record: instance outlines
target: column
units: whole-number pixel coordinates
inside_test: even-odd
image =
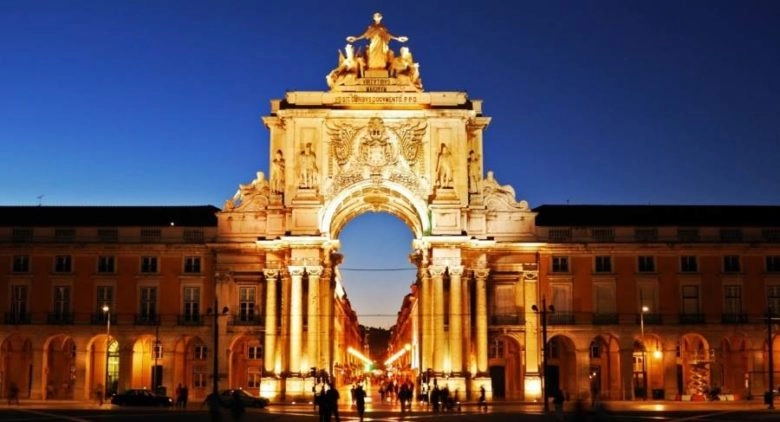
[[[290,318],[289,331],[289,363],[288,370],[294,373],[301,372],[300,357],[302,346],[302,279],[304,271],[304,267],[300,266],[289,266],[291,277],[290,310],[289,311]]]
[[[32,353],[32,374],[30,390],[32,399],[39,399],[46,398],[46,376],[43,370],[44,366],[44,354],[42,348],[34,347]],[[23,396],[26,392],[20,387],[20,396]]]
[[[433,320],[432,335],[434,348],[433,363],[433,368],[435,372],[440,372],[444,370],[444,356],[445,352],[448,348],[446,343],[447,339],[444,328],[444,306],[443,277],[446,267],[442,266],[430,266],[429,271],[431,276],[431,280],[433,295],[432,299],[433,303]]]
[[[421,353],[421,369],[424,373],[428,368],[433,368],[433,331],[431,291],[431,280],[426,267],[420,268],[420,277],[421,287],[419,295],[420,300],[419,307],[419,311],[421,323],[420,342],[422,348]]]
[[[475,281],[476,309],[476,333],[477,355],[477,373],[483,375],[488,373],[488,353],[487,349],[488,341],[488,326],[487,303],[487,293],[486,280],[489,273],[489,269],[474,269]]]
[[[463,270],[463,266],[449,267],[450,281],[450,308],[449,331],[449,338],[451,365],[451,372],[459,374],[463,372],[463,366],[462,347],[463,343],[462,322],[462,318],[463,312],[461,298],[462,298],[461,287]]]
[[[472,355],[473,351],[472,342],[473,335],[472,334],[471,317],[472,313],[470,299],[471,295],[470,290],[470,277],[462,277],[461,284],[462,282],[461,295],[462,298],[461,307],[463,309],[462,328],[463,339],[461,344],[466,346],[462,351],[462,355],[465,355],[464,362],[465,370],[472,374]]]
[[[322,272],[322,267],[316,266],[307,266],[306,271],[308,278],[308,294],[307,331],[307,352],[309,367],[315,367],[320,369],[319,358],[319,322],[320,314],[319,297],[320,295],[319,290],[320,276]]]
[[[277,301],[277,281],[280,270],[270,269],[264,270],[266,292],[265,307],[265,328],[264,351],[264,370],[267,375],[275,372],[275,366],[276,362],[275,355],[277,331],[277,311],[276,307]]]
[[[319,354],[318,361],[321,367],[328,369],[331,373],[333,370],[332,366],[334,362],[334,345],[332,341],[333,314],[332,310],[334,295],[334,285],[330,269],[327,268],[323,270],[322,274],[319,278],[319,286],[320,298],[319,302],[320,306],[320,322],[318,326],[319,330]],[[346,362],[340,362],[341,365]]]
[[[89,351],[84,347],[76,346],[76,355],[74,363],[76,367],[76,378],[77,382],[74,386],[74,393],[73,397],[77,399],[80,397],[87,400],[96,398],[96,396],[90,393],[96,383],[90,382],[93,380],[87,379],[86,363],[90,355]]]
[[[533,312],[532,307],[535,305],[541,309],[542,304],[539,300],[538,288],[538,271],[529,277],[524,273],[521,279],[523,295],[523,309],[526,329],[524,334],[525,348],[524,369],[525,379],[524,381],[526,389],[525,394],[525,400],[540,399],[543,395],[541,390],[542,384],[541,380],[542,354],[542,327],[540,327],[542,315],[539,313]],[[534,391],[537,387],[539,391]]]

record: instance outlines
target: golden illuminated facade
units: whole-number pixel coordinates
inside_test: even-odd
[[[260,171],[219,208],[206,207],[2,207],[0,215],[0,305],[6,317],[1,328],[2,392],[13,382],[32,397],[44,397],[50,384],[56,397],[88,398],[100,382],[114,388],[189,385],[195,400],[209,390],[211,373],[219,373],[221,387],[244,387],[276,400],[307,397],[322,370],[344,382],[357,361],[349,348],[362,349],[357,319],[339,282],[340,232],[353,218],[367,212],[386,212],[404,221],[414,234],[410,257],[418,272],[410,295],[404,299],[391,346],[394,353],[406,350],[391,365],[422,380],[445,383],[473,400],[483,386],[493,398],[539,400],[544,371],[547,389],[560,387],[570,394],[598,394],[613,400],[646,395],[691,398],[716,385],[735,395],[760,392],[767,384],[766,326],[761,318],[768,308],[780,310],[780,207],[612,207],[542,206],[532,210],[483,166],[485,129],[491,120],[482,114],[482,103],[461,92],[424,92],[419,67],[406,44],[395,52],[389,42],[407,43],[407,37],[392,35],[377,16],[363,34],[349,37],[336,68],[325,77],[329,91],[294,91],[271,103],[270,114],[261,119],[269,131],[269,172]],[[547,370],[543,371],[542,338],[545,327],[549,338]],[[541,310],[552,304],[544,322],[533,309]],[[212,368],[216,333],[218,368]]]

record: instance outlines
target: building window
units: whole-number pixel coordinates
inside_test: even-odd
[[[261,382],[261,375],[259,371],[255,369],[251,369],[248,371],[247,378],[247,386],[250,388],[260,388]]]
[[[140,290],[140,315],[143,320],[147,321],[151,321],[155,320],[157,314],[156,311],[156,299],[157,287],[142,287]]]
[[[776,243],[780,242],[780,229],[762,229],[762,239],[766,242]]]
[[[572,233],[571,229],[550,229],[548,232],[548,240],[551,242],[567,242],[571,241],[572,237]]]
[[[688,273],[694,273],[698,272],[698,261],[696,256],[680,256],[680,268],[681,272]]]
[[[184,230],[183,235],[183,241],[191,243],[199,243],[203,242],[204,238],[204,232],[201,230]]]
[[[724,308],[724,313],[734,315],[742,314],[741,285],[725,285],[724,288],[725,299]]]
[[[736,255],[727,255],[723,257],[723,271],[729,273],[741,272],[740,257]]]
[[[616,313],[616,300],[614,283],[610,282],[597,282],[593,284],[593,294],[594,310],[596,314],[607,315]]]
[[[60,228],[54,230],[55,237],[56,242],[72,242],[75,237],[75,229],[67,229]]]
[[[589,348],[590,356],[591,359],[596,359],[600,358],[601,352],[601,348],[600,344],[596,341],[592,341]]]
[[[254,360],[258,360],[263,358],[263,351],[261,346],[255,345],[253,346],[248,346],[247,351],[247,355],[248,359]]]
[[[641,373],[645,371],[645,366],[644,359],[645,351],[633,352],[633,373]]]
[[[552,256],[552,273],[569,273],[569,256]]]
[[[12,230],[11,237],[13,242],[32,242],[34,235],[34,231],[30,228],[14,228]]]
[[[767,256],[766,259],[766,272],[780,272],[780,256]]]
[[[98,273],[115,273],[115,256],[98,256]]]
[[[200,293],[200,287],[185,287],[183,291],[184,301],[184,313],[183,317],[185,322],[194,322],[199,321],[200,317],[199,313]]]
[[[118,229],[98,229],[97,232],[98,239],[102,242],[116,242],[118,239]]]
[[[591,229],[591,235],[594,241],[601,242],[610,242],[614,241],[614,230],[610,228],[605,229],[603,228],[598,229]]]
[[[684,229],[682,228],[677,230],[677,235],[678,241],[683,242],[698,242],[700,238],[699,234],[699,230],[695,228],[686,228]]]
[[[140,233],[141,241],[144,242],[159,242],[161,239],[161,229],[141,229]]]
[[[72,271],[72,260],[71,256],[67,255],[59,255],[55,256],[54,263],[54,271],[58,273],[68,273]]]
[[[141,259],[141,273],[156,273],[158,270],[157,261],[157,257],[151,256],[142,256]]]
[[[184,273],[201,273],[201,257],[195,256],[189,256],[184,258]]]
[[[686,285],[682,287],[682,308],[683,314],[699,314],[699,287],[695,285]]]
[[[71,297],[70,290],[70,286],[54,286],[54,300],[53,313],[57,316],[62,317],[68,315],[70,311],[70,303]]]
[[[595,256],[595,273],[611,273],[612,271],[611,256]]]
[[[638,272],[651,273],[656,271],[655,265],[655,261],[654,256],[638,256]]]
[[[12,272],[17,273],[28,273],[30,270],[30,259],[28,255],[17,255],[13,257],[12,266]]]
[[[27,294],[28,290],[27,286],[21,285],[15,285],[11,287],[12,295],[11,311],[12,317],[15,321],[24,321],[27,315],[28,303],[28,296]]]
[[[199,344],[194,346],[194,359],[197,360],[206,360],[208,357],[208,347],[202,344]]]
[[[489,358],[500,359],[504,357],[505,353],[505,344],[503,340],[497,339],[490,345],[489,352]]]
[[[774,314],[780,314],[780,285],[771,285],[767,287],[767,304],[770,311]]]
[[[639,242],[653,242],[657,241],[658,237],[658,232],[657,228],[639,228],[635,230],[635,240]]]
[[[198,365],[193,367],[193,388],[200,389],[208,387],[208,376],[207,371],[205,366]]]
[[[256,292],[256,288],[252,287],[239,287],[239,321],[246,322],[255,320]]]
[[[742,242],[742,233],[741,229],[720,229],[719,233],[720,241],[725,242]]]
[[[113,286],[100,285],[96,287],[96,308],[98,315],[102,315],[103,319],[107,318],[106,317],[102,310],[104,306],[109,306],[109,311],[113,311]]]

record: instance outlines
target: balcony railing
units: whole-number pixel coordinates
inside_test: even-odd
[[[232,325],[237,326],[248,326],[261,325],[262,322],[260,316],[256,314],[252,315],[244,315],[238,314],[233,316],[231,323]]]
[[[31,324],[31,313],[22,313],[6,312],[4,316],[4,323],[11,325],[16,325]]]
[[[619,324],[619,315],[616,313],[594,313],[592,316],[592,324],[597,325],[604,325]]]
[[[520,325],[525,323],[521,315],[517,314],[509,314],[505,315],[491,315],[491,325]]]
[[[658,313],[644,313],[644,315],[636,314],[636,324],[644,323],[644,325],[662,325],[662,315]]]
[[[679,324],[705,324],[705,315],[701,313],[680,313],[679,316]]]
[[[203,317],[199,314],[181,314],[177,316],[177,325],[184,326],[198,326],[203,325]]]
[[[556,312],[547,315],[548,321],[548,325],[571,325],[575,324],[575,317],[573,313],[566,313]]]
[[[155,314],[134,314],[134,325],[145,325],[150,326],[148,325],[155,326],[160,324],[159,315]]]
[[[101,312],[95,312],[90,315],[90,323],[93,325],[104,325],[107,323],[108,315],[106,312],[99,311]],[[116,314],[111,314],[111,325],[117,325],[117,318]]]
[[[721,320],[723,324],[743,324],[748,322],[747,314],[741,313],[730,313],[726,314],[722,314]]]
[[[51,312],[47,314],[47,323],[57,325],[66,325],[73,324],[74,320],[74,313]]]

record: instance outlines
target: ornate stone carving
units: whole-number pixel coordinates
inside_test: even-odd
[[[474,150],[470,150],[468,157],[468,169],[469,183],[468,185],[469,189],[469,193],[479,193],[480,186],[482,181],[481,162],[481,157]]]
[[[312,189],[318,187],[319,183],[319,170],[317,164],[317,158],[311,142],[307,142],[299,153],[298,160],[298,183],[300,188]]]
[[[400,147],[401,154],[406,161],[413,167],[416,163],[420,155],[422,148],[422,139],[427,127],[427,123],[425,121],[414,119],[399,125],[392,126],[388,126],[397,136]]]
[[[394,164],[397,160],[397,152],[387,135],[387,130],[381,118],[371,118],[368,123],[366,135],[361,138],[359,142],[358,153],[358,158],[361,163],[369,167],[372,174],[377,174],[386,166]]]
[[[284,193],[285,183],[285,160],[281,149],[277,149],[271,162],[271,171],[270,175],[271,183],[271,192],[279,194]]]
[[[268,205],[269,186],[264,174],[262,171],[258,171],[254,180],[247,184],[240,184],[238,189],[232,199],[226,200],[223,210],[228,212],[233,211],[260,211],[265,210]]]
[[[447,268],[446,266],[433,266],[433,265],[428,267],[428,269],[430,276],[434,278],[438,278],[443,277],[444,273]]]
[[[451,153],[447,144],[445,143],[441,143],[436,166],[436,186],[440,188],[452,188],[453,178],[454,178],[453,171],[452,153]]]
[[[358,133],[359,129],[347,123],[341,123],[327,122],[326,126],[331,142],[331,153],[340,167],[344,166],[352,154],[352,149],[355,136]]]
[[[482,182],[481,191],[484,197],[484,203],[488,210],[497,211],[501,211],[528,210],[529,208],[526,201],[517,202],[515,196],[515,192],[511,185],[500,185],[495,178],[492,171],[488,171],[486,177]]]
[[[402,36],[398,37],[391,34],[381,22],[383,15],[377,11],[373,16],[374,23],[370,24],[367,28],[364,33],[358,36],[348,36],[345,41],[352,43],[362,39],[368,39],[370,42],[366,53],[368,69],[386,69],[389,61],[389,54],[391,51],[389,48],[389,40],[395,40],[401,42],[408,42],[408,37]]]

